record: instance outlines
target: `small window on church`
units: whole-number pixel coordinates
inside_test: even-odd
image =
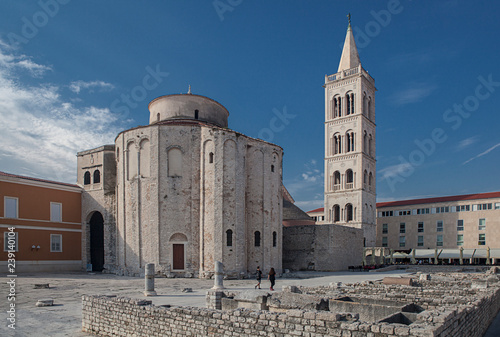
[[[86,171],[84,174],[84,185],[89,185],[91,182],[91,176],[89,171]]]
[[[214,154],[215,153],[211,152],[209,154],[209,163],[213,163],[214,161]]]
[[[277,245],[277,234],[275,230],[273,233],[273,247],[276,247]]]
[[[260,231],[256,231],[254,234],[254,240],[255,238],[254,243],[255,247],[260,247],[261,235]]]
[[[95,170],[93,174],[93,183],[96,184],[100,183],[100,172],[99,170]]]
[[[233,246],[232,245],[232,237],[233,233],[231,229],[228,229],[226,232],[226,245],[229,247]]]
[[[157,113],[157,122],[161,121],[160,120],[160,113]]]
[[[271,172],[274,172],[274,165],[271,165]]]
[[[199,119],[199,110],[195,110],[194,114],[194,118],[197,119]]]

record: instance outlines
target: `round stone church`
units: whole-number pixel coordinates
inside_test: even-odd
[[[154,263],[157,271],[168,276],[211,277],[214,272],[215,261],[222,261],[226,274],[236,277],[246,277],[259,266],[266,271],[274,267],[279,274],[282,268],[282,164],[283,150],[279,146],[243,135],[228,128],[229,113],[223,105],[207,97],[189,93],[158,97],[149,103],[150,125],[132,128],[118,134],[113,145],[107,145],[78,153],[78,182],[83,188],[83,218],[85,222],[84,257],[88,269],[131,275],[142,274],[146,263]]]

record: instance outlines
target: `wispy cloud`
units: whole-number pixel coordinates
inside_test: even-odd
[[[409,170],[413,169],[412,168],[411,164],[407,162],[394,165],[392,165],[381,169],[377,172],[378,180],[381,182],[385,180],[385,179],[389,179],[398,176],[405,176]]]
[[[0,67],[3,71],[3,76],[11,76],[15,72],[19,70],[25,70],[29,72],[33,77],[40,77],[47,71],[52,70],[52,68],[48,66],[39,64],[33,62],[31,58],[25,55],[21,55],[7,54],[0,51]],[[0,46],[4,45],[0,43]]]
[[[457,151],[460,151],[479,141],[479,137],[478,136],[475,136],[471,137],[464,139],[458,143],[457,147]]]
[[[27,70],[35,78],[43,75],[50,67],[37,64],[27,57],[8,54],[0,48],[0,118],[1,122],[0,127],[0,169],[11,173],[24,174],[62,181],[75,182],[76,162],[76,152],[111,143],[116,135],[121,129],[118,125],[117,117],[107,108],[88,106],[77,108],[68,100],[61,97],[59,85],[49,84],[24,84],[17,75],[18,71]],[[36,83],[35,79],[29,83]]]
[[[285,185],[287,189],[297,202],[296,203],[298,206],[301,201],[297,201],[300,200],[316,198],[323,199],[324,177],[323,170],[318,168],[318,163],[314,159],[304,164],[304,172],[297,176],[293,179],[285,182]]]
[[[392,102],[397,105],[402,105],[414,103],[422,101],[425,98],[431,95],[433,91],[437,90],[437,85],[432,83],[426,83],[422,82],[420,83],[412,83],[408,87],[397,92],[392,95]]]
[[[94,89],[101,91],[108,91],[114,89],[114,85],[113,84],[102,81],[84,81],[78,80],[80,81],[75,81],[70,84],[69,86],[70,90],[78,94],[82,89],[86,89],[93,93]]]
[[[485,151],[469,159],[462,164],[463,165],[464,165],[476,159],[488,154],[489,153],[499,147],[500,147],[500,143],[497,143],[497,144],[489,148]]]

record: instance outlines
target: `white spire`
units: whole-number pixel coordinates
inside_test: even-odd
[[[341,58],[338,69],[338,72],[356,67],[360,64],[360,61],[357,49],[353,35],[350,22],[350,14],[348,15],[349,23],[345,40]]]
[[[189,84],[188,90],[188,94],[191,94],[191,87]]]

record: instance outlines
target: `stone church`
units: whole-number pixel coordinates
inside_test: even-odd
[[[153,263],[160,274],[190,277],[212,277],[215,261],[221,261],[227,274],[236,277],[245,277],[259,266],[265,270],[274,267],[279,274],[282,269],[282,147],[238,133],[228,128],[228,111],[223,105],[209,98],[190,93],[186,94],[167,95],[156,98],[149,105],[149,125],[136,127],[119,133],[114,143],[78,153],[78,184],[83,187],[82,208],[85,232],[83,258],[94,271],[106,271],[124,275],[139,275],[147,263]]]

